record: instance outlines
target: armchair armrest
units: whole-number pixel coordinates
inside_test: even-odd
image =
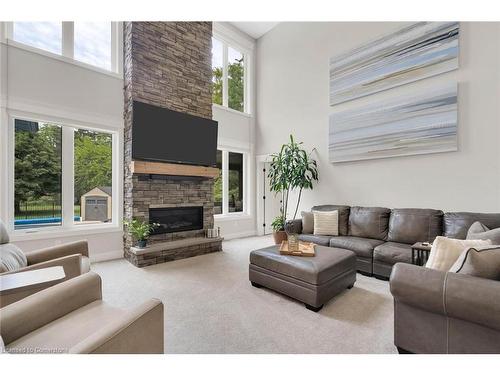
[[[448,316],[466,321],[472,322],[498,330],[500,330],[500,281],[492,280],[460,274],[448,273],[447,278],[445,296],[446,310]]]
[[[65,244],[58,245],[46,248],[33,251],[26,254],[28,265],[31,265],[46,261],[55,259],[70,255],[79,254],[88,257],[88,246],[87,241],[82,240]]]
[[[0,333],[6,345],[27,334],[69,313],[94,301],[102,299],[101,284],[101,279],[99,275],[90,272],[49,288],[27,297],[17,302],[2,308],[0,316]]]
[[[302,219],[296,219],[294,220],[289,220],[285,222],[285,231],[288,233],[292,233],[301,234],[302,232]]]
[[[405,263],[396,263],[393,268],[390,278],[390,290],[395,300],[421,309],[427,311],[444,315],[446,312],[443,297],[446,273],[444,272]]]
[[[81,274],[81,262],[82,254],[74,254],[38,263],[36,263],[18,270],[6,272],[2,275],[8,274],[28,271],[32,270],[45,268],[57,266],[62,266],[64,269],[66,275],[65,280],[73,278]]]
[[[164,350],[164,309],[163,304],[160,300],[152,299],[129,311],[126,315],[107,325],[70,349],[69,353],[84,353],[129,354],[133,353],[152,354],[162,354]]]

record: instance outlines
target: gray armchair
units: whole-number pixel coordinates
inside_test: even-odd
[[[439,353],[500,353],[500,281],[480,278],[466,275],[440,271],[398,262],[394,267],[390,279],[390,287],[394,300],[394,341],[400,353],[424,353],[428,354]]]
[[[57,266],[62,266],[66,276],[61,282],[78,276],[90,270],[90,263],[88,253],[88,246],[87,241],[80,241],[63,244],[33,251],[25,254],[15,245],[11,243],[5,227],[0,220],[0,258],[12,257],[12,252],[19,254],[22,259],[23,264],[5,272],[0,271],[0,275],[3,275],[50,267]],[[41,290],[40,288],[34,287],[33,288],[24,290],[22,293],[4,294],[0,297],[0,308]]]
[[[164,353],[164,312],[162,302],[153,298],[134,308],[123,310],[109,305],[102,300],[101,278],[94,272],[90,272],[46,289],[0,309],[0,335],[4,342],[7,352],[14,354],[21,353],[47,353],[51,354],[66,353],[111,353],[115,354],[150,353]]]

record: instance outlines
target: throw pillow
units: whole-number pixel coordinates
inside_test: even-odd
[[[312,234],[314,231],[314,217],[313,212],[307,212],[303,211],[301,212],[302,220],[302,233],[305,234]]]
[[[334,211],[313,211],[314,223],[314,235],[323,235],[338,236],[338,211],[336,210]]]
[[[477,221],[472,224],[467,233],[467,239],[476,240],[491,240],[493,245],[500,245],[500,228],[490,229],[480,222]]]
[[[490,240],[461,240],[438,236],[433,242],[432,247],[425,267],[443,271],[448,271],[465,249],[472,247],[492,245]]]
[[[0,245],[0,273],[11,271],[14,271],[27,266],[27,259],[25,255],[16,245],[9,243],[7,244]]]
[[[500,246],[493,246],[478,248],[470,248],[464,251],[450,269],[449,272],[462,274],[495,280],[500,280]]]
[[[5,226],[1,220],[0,221],[0,244],[4,244],[9,242],[9,237],[6,229]]]

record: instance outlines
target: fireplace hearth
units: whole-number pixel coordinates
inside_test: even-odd
[[[150,223],[158,223],[159,227],[154,230],[153,235],[165,233],[171,233],[203,229],[203,206],[194,206],[192,207],[179,207],[157,208],[149,208],[149,219]]]

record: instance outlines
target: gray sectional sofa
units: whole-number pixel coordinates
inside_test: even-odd
[[[352,207],[344,205],[323,205],[311,207],[313,211],[326,211],[339,210],[339,236],[320,236],[309,233],[302,233],[302,219],[293,220],[286,223],[286,231],[299,233],[299,239],[334,248],[349,249],[357,255],[357,268],[358,272],[368,275],[386,279],[390,276],[393,265],[399,262],[411,263],[411,248],[414,243],[421,241],[432,242],[436,236],[442,235],[453,238],[464,239],[470,226],[476,221],[480,221],[491,229],[500,227],[500,214],[473,213],[467,212],[450,212],[444,213],[440,210],[412,208],[401,208],[393,209],[378,207]]]

